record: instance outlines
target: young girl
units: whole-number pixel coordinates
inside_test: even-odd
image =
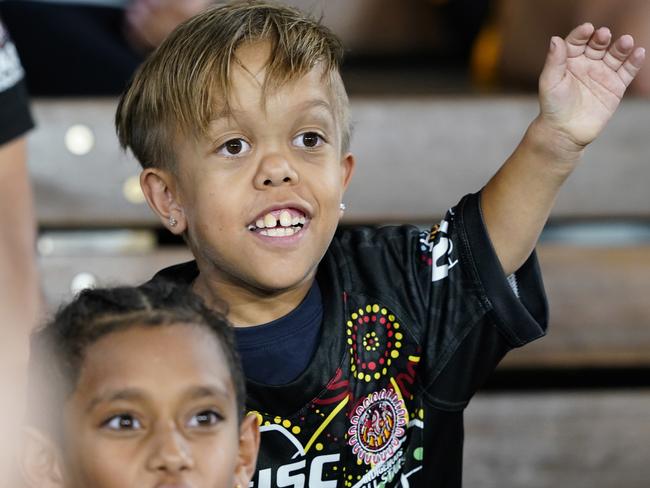
[[[25,480],[30,487],[99,488],[206,488],[247,486],[254,472],[259,440],[257,418],[244,415],[244,384],[238,357],[234,351],[232,332],[225,318],[206,309],[201,301],[188,290],[164,282],[145,287],[86,290],[59,312],[53,320],[33,336],[30,364],[30,404],[21,465]]]

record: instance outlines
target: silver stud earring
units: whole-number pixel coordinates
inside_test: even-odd
[[[344,203],[340,203],[340,209],[341,211],[345,211],[346,209],[346,205]]]
[[[170,216],[168,221],[170,226],[173,227],[175,227],[177,225],[178,221],[172,216]]]

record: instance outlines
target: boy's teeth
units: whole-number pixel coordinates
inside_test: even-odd
[[[275,217],[271,214],[267,214],[264,218],[264,226],[267,228],[274,228],[276,225],[277,221]]]
[[[298,229],[294,229],[293,227],[274,227],[270,229],[265,229],[260,232],[263,236],[278,237],[282,237],[291,236],[298,232]]]
[[[291,215],[287,210],[283,210],[280,214],[279,218],[280,224],[283,227],[288,227],[292,225],[292,219]]]
[[[276,227],[274,228],[269,228],[261,230],[261,234],[266,236],[277,237],[292,236],[299,230],[292,227]]]
[[[255,227],[258,229],[269,229],[282,227],[288,229],[292,227],[292,226],[305,225],[306,219],[304,215],[299,216],[297,215],[292,216],[292,213],[288,210],[282,210],[277,218],[273,213],[267,213],[264,217],[258,218],[255,222]]]

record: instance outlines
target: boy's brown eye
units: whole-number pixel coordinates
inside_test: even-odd
[[[243,147],[242,142],[240,139],[232,139],[234,140],[227,141],[225,145],[225,147],[228,153],[233,154],[239,154],[242,150]]]
[[[250,151],[251,147],[249,143],[244,139],[240,138],[234,138],[227,141],[217,149],[217,154],[227,157],[231,157],[242,156]]]
[[[300,134],[293,139],[292,144],[300,148],[306,148],[310,149],[319,147],[326,142],[324,138],[319,133],[313,132],[305,132]]]
[[[303,142],[303,145],[307,147],[314,147],[318,145],[320,136],[317,134],[312,132],[308,132],[302,135]]]

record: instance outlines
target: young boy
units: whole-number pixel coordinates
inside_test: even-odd
[[[143,287],[87,290],[57,314],[53,321],[34,335],[30,365],[32,395],[27,420],[27,438],[22,459],[22,468],[27,486],[35,488],[132,488],[158,487],[227,488],[247,486],[254,472],[259,436],[257,420],[244,414],[244,381],[230,326],[222,316],[209,310],[186,288],[161,283]]]
[[[533,249],[560,186],[579,161],[585,146],[600,132],[642,63],[645,54],[625,35],[612,44],[609,30],[580,25],[564,40],[554,36],[540,83],[541,110],[512,156],[479,194],[465,196],[429,234],[407,226],[334,232],[344,209],[342,199],[356,163],[349,149],[350,134],[347,98],[338,70],[343,48],[332,33],[300,12],[268,3],[246,2],[211,10],[180,26],[143,65],[122,98],[115,120],[122,145],[131,149],[144,167],[140,181],[149,204],[172,233],[183,236],[197,260],[160,271],[152,281],[169,280],[189,284],[209,303],[227,300],[248,382],[247,408],[258,417],[263,436],[253,487],[460,486],[463,432],[462,413],[473,393],[508,350],[544,335],[547,319],[545,298]]]

